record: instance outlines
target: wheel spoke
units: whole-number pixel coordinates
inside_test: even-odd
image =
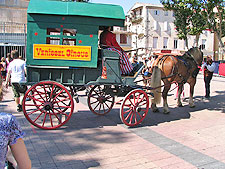
[[[51,113],[49,113],[49,117],[52,128],[53,126],[53,121],[52,123]]]
[[[133,106],[135,106],[129,97],[128,99]]]
[[[30,98],[32,100],[37,101],[41,103],[44,103],[44,101],[43,101],[31,96],[28,96],[28,98]]]
[[[98,103],[95,107],[94,110],[96,110],[96,109],[100,103],[99,101]]]
[[[107,103],[103,103],[107,106],[108,109],[110,109],[110,108]]]
[[[42,129],[55,129],[60,127],[68,121],[72,115],[74,107],[74,104],[72,96],[64,86],[56,82],[48,81],[43,81],[31,86],[27,93],[25,93],[23,101],[24,114],[28,121],[32,124]],[[31,101],[26,101],[26,97],[31,99]],[[61,116],[63,117],[61,120]]]
[[[131,110],[129,114],[126,116],[125,120],[127,120],[133,112],[133,110]]]
[[[133,93],[133,102],[136,106],[136,100],[135,93]]]
[[[69,115],[64,113],[65,112],[55,109],[53,109],[59,112],[59,114],[65,115],[65,116],[69,117]],[[56,114],[56,116],[57,116],[57,115]]]
[[[47,101],[41,96],[40,92],[35,89],[34,89],[42,99],[42,100]]]
[[[46,99],[48,97],[45,85],[43,85],[43,90],[44,88]]]
[[[137,99],[137,104],[138,102],[138,101],[141,95],[141,94],[140,92]]]
[[[62,102],[62,103],[67,100],[69,100],[69,97],[67,97],[61,100],[57,99],[59,101],[53,102],[56,103]]]
[[[132,111],[132,113],[129,124],[132,124],[132,120],[133,120],[134,113]]]
[[[98,100],[96,101],[90,103],[90,104],[94,104],[98,102]]]
[[[132,110],[132,108],[129,109],[122,114],[125,114]]]
[[[42,112],[41,112],[34,121],[35,123],[36,121],[43,113],[44,112]]]
[[[54,100],[64,91],[62,90],[52,99]]]
[[[56,85],[52,85],[52,88],[50,90],[51,92],[49,98],[50,98],[49,102],[51,100],[55,86]]]
[[[55,114],[54,109],[51,110],[54,115],[58,120],[61,125],[61,122],[62,124],[61,119],[59,119],[59,117]]]
[[[106,94],[105,89],[105,87],[103,87],[96,85],[98,86],[94,86],[90,91],[88,95],[88,106],[91,111],[95,114],[100,115],[104,115],[108,113],[112,108],[114,104],[114,97],[109,94]]]
[[[138,103],[137,101],[137,104],[141,103],[145,98],[144,96]]]
[[[26,114],[29,115],[30,115],[40,110],[37,109],[33,111],[32,111]]]
[[[132,106],[129,104],[130,105],[127,104],[123,105],[126,106],[130,108],[134,107]]]
[[[127,94],[121,105],[120,113],[120,117],[121,119],[124,123],[125,124],[129,126],[135,126],[141,123],[146,116],[147,112],[148,114],[149,104],[149,100],[148,96],[143,90],[139,89],[135,89]]]
[[[25,106],[34,106],[39,107],[43,105],[33,104],[25,104]]]
[[[56,105],[55,107],[62,108],[70,108],[70,106],[64,106],[58,105],[60,106]]]
[[[45,112],[44,119],[43,120],[42,127],[44,127],[45,122],[47,114],[47,112]]]
[[[142,118],[142,116],[137,110],[137,114]]]

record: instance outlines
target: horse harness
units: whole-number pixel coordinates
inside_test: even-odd
[[[197,75],[199,71],[199,69],[197,65],[198,65],[193,56],[188,52],[184,52],[186,53],[181,57],[177,56],[176,56],[185,66],[188,69],[186,70],[192,69],[190,68],[196,67],[196,68],[192,73],[192,77],[195,78],[196,78]],[[187,72],[186,76],[184,76],[180,73],[179,72],[178,66],[174,64],[172,71],[172,73],[171,74],[167,76],[162,78],[163,79],[167,79],[172,77],[176,75],[178,75],[182,80],[180,84],[184,84],[188,81],[187,80],[190,76],[190,72],[188,71]],[[174,62],[175,62],[174,57],[170,55],[164,55],[163,57],[159,59],[159,64],[163,64],[168,57],[171,57]],[[176,67],[178,71],[176,72],[174,72],[174,71]],[[187,55],[188,57],[184,58],[185,54]]]

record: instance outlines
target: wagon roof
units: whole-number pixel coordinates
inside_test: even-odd
[[[107,18],[124,20],[125,18],[124,12],[122,7],[118,5],[101,4],[97,3],[87,3],[66,1],[54,0],[30,0],[29,7],[28,5],[27,13],[32,14],[43,14],[58,15],[62,15],[83,16],[94,17]]]

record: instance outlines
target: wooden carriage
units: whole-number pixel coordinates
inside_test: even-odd
[[[121,120],[127,125],[131,126],[138,125],[144,118],[148,111],[149,100],[147,94],[136,85],[135,80],[143,67],[144,66],[140,65],[135,75],[131,77],[128,76],[122,77],[119,64],[119,55],[115,52],[99,48],[98,41],[99,30],[104,26],[124,26],[125,15],[122,7],[115,5],[98,4],[63,1],[41,0],[31,0],[29,4],[27,12],[28,16],[27,29],[27,56],[26,60],[27,68],[27,85],[32,85],[27,91],[23,100],[23,111],[28,121],[37,127],[44,129],[55,129],[65,124],[71,118],[74,108],[74,98],[78,103],[77,91],[84,90],[89,86],[93,87],[88,92],[88,105],[91,111],[98,115],[105,115],[111,110],[114,104],[115,96],[126,96],[121,107]],[[131,106],[125,103],[131,98],[137,97],[142,100],[135,105],[135,111],[131,115],[124,110]],[[104,62],[104,68],[106,68],[107,78],[102,78],[103,64]],[[137,106],[142,102],[143,106]]]

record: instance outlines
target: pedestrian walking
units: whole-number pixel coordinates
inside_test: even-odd
[[[7,65],[4,57],[2,57],[1,60],[1,72],[2,80],[6,80],[6,73]]]
[[[213,57],[209,55],[209,57],[208,55],[206,59],[205,57],[204,63],[202,65],[202,69],[204,73],[205,90],[205,98],[208,98],[206,99],[210,98],[210,83],[213,76],[213,73],[216,67],[215,62],[213,62],[212,58]]]
[[[8,69],[6,81],[6,88],[8,88],[9,83],[10,79],[10,75],[11,77],[12,88],[14,95],[15,101],[17,105],[17,110],[18,112],[22,111],[22,107],[20,98],[21,94],[24,95],[24,92],[25,94],[27,88],[25,84],[23,83],[26,83],[25,75],[26,73],[26,65],[24,60],[19,59],[19,54],[17,50],[15,50],[11,52],[12,58],[13,56],[13,61],[9,63]]]

